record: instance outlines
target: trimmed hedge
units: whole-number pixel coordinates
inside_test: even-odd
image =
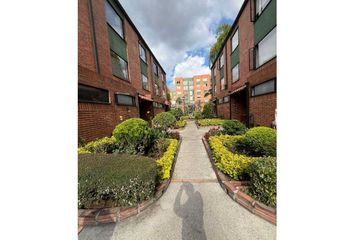
[[[154,117],[152,121],[153,127],[161,131],[166,131],[170,128],[173,128],[176,124],[176,119],[174,115],[168,112],[161,112]]]
[[[183,128],[187,125],[187,121],[185,120],[180,120],[176,122],[176,126],[174,127],[179,128]]]
[[[159,181],[162,182],[166,179],[169,179],[173,163],[174,158],[177,150],[178,144],[178,140],[174,139],[168,139],[170,142],[166,152],[164,154],[161,158],[156,161],[159,171],[158,175],[159,177]]]
[[[78,151],[79,154],[90,153],[112,153],[116,148],[116,141],[115,137],[111,136],[113,137],[106,137],[92,141],[88,143],[84,146],[79,148]]]
[[[248,178],[247,170],[249,165],[254,159],[245,155],[239,154],[233,154],[230,150],[229,152],[228,148],[223,144],[232,141],[236,141],[243,137],[241,136],[232,136],[224,135],[220,136],[209,136],[209,144],[212,151],[213,158],[218,169],[228,175],[232,178],[236,180],[247,180]]]
[[[143,119],[137,118],[131,118],[117,125],[113,131],[113,135],[117,141],[117,152],[121,153],[138,154],[146,154],[153,145],[154,135],[153,130],[149,126],[148,122],[144,121]]]
[[[202,126],[219,126],[223,124],[225,120],[221,119],[201,119],[196,121],[197,125]]]
[[[267,205],[272,207],[276,207],[276,158],[272,157],[266,157],[262,158],[258,158],[250,164],[248,171],[250,178],[250,186],[247,191],[249,194],[257,200]]]
[[[256,127],[250,129],[245,133],[244,138],[240,147],[244,150],[247,154],[248,155],[256,157],[267,156],[271,156],[275,157],[276,155],[276,132],[274,129],[267,127]]]
[[[79,208],[111,207],[115,206],[122,207],[132,206],[149,199],[152,198],[155,191],[156,183],[157,167],[154,159],[137,155],[113,154],[80,154],[78,160],[78,198]]]
[[[237,120],[225,120],[222,125],[223,130],[222,131],[223,134],[232,135],[238,135],[243,134],[246,132],[247,128],[243,123]]]

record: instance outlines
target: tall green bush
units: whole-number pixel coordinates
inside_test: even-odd
[[[163,132],[166,132],[169,128],[173,128],[174,127],[176,123],[176,119],[175,116],[168,112],[161,112],[154,117],[152,121],[153,127]]]
[[[248,173],[250,177],[250,186],[248,190],[248,193],[257,200],[269,206],[274,207],[276,206],[276,158],[272,157],[266,157],[262,158],[256,158],[256,160],[251,163],[248,169]]]
[[[202,111],[202,118],[206,118],[205,119],[209,118],[213,118],[215,117],[214,110],[214,104],[211,102],[209,102],[205,104]]]
[[[117,152],[121,153],[140,154],[146,154],[152,146],[154,137],[153,131],[149,126],[147,122],[142,119],[138,118],[132,118],[127,120],[116,126],[113,131],[113,135],[117,141],[116,146],[117,144]]]
[[[223,134],[232,135],[237,135],[244,134],[247,128],[246,127],[243,123],[237,120],[225,120],[222,125],[223,130],[222,131]]]
[[[249,129],[246,133],[243,140],[241,146],[247,154],[253,156],[257,157],[266,156],[271,156],[275,157],[276,155],[276,132],[274,129],[267,127],[257,127]]]
[[[177,108],[175,109],[171,109],[169,112],[173,115],[175,116],[176,120],[180,120],[180,119],[183,115],[183,110],[182,112],[181,108]]]

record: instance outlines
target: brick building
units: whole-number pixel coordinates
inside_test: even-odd
[[[111,135],[112,131],[117,124],[129,118],[138,117],[148,120],[152,119],[154,115],[167,109],[168,105],[166,98],[167,89],[165,72],[131,20],[121,5],[117,0],[79,0],[78,9],[78,98],[78,120],[79,138],[84,141],[88,141],[98,138]]]
[[[191,78],[187,78],[177,77],[173,80],[176,88],[175,92],[172,95],[172,101],[176,107],[181,107],[184,112],[188,110],[191,111],[201,111],[205,103],[209,101],[211,97],[211,94],[205,97],[205,93],[209,91],[211,87],[210,74],[204,74],[202,75],[196,75]],[[178,98],[182,99],[181,100],[180,104],[176,103]]]
[[[215,102],[217,115],[229,119],[237,119],[245,123],[250,127],[261,125],[270,127],[275,119],[276,103],[276,0],[245,0],[232,26],[232,27],[212,65],[211,69],[212,73],[212,101]]]

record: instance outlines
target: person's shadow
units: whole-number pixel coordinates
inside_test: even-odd
[[[207,240],[204,228],[203,213],[204,215],[203,208],[203,201],[200,192],[194,190],[194,186],[190,183],[183,183],[180,188],[174,203],[174,211],[176,215],[182,218],[182,240]],[[181,196],[184,189],[189,199],[183,204],[181,204]]]

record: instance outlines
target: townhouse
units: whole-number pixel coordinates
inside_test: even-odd
[[[187,78],[177,77],[173,80],[176,88],[175,92],[173,95],[173,99],[175,103],[181,107],[184,112],[186,111],[190,112],[195,111],[202,111],[204,104],[211,99],[211,95],[205,96],[206,93],[210,91],[211,85],[211,81],[210,74],[205,74],[201,75],[194,75],[193,77]],[[177,104],[177,99],[180,98],[180,104]]]
[[[233,24],[231,29],[211,67],[212,83],[212,100],[215,104],[215,110],[218,116],[228,119],[236,119],[242,121],[249,127],[258,126],[267,126],[271,127],[275,120],[276,104],[276,0],[245,0]]]
[[[167,91],[165,71],[159,63],[140,33],[121,5],[118,0],[79,0],[78,9],[79,20],[78,25],[78,135],[83,142],[110,135],[117,124],[129,118],[138,117],[150,121],[157,113],[167,110],[169,104],[166,98]]]

